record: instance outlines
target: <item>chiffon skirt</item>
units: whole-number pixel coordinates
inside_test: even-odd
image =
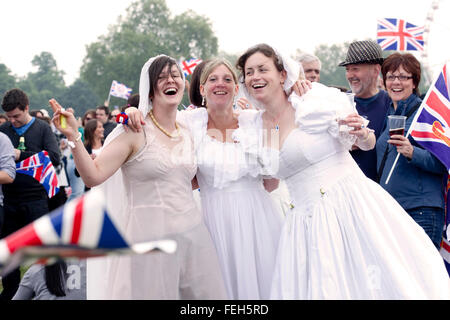
[[[282,214],[277,206],[273,202],[269,194],[263,187],[260,180],[244,180],[240,179],[225,189],[217,189],[201,187],[200,191],[205,224],[209,230],[217,252],[229,299],[269,299],[277,247],[282,225]]]

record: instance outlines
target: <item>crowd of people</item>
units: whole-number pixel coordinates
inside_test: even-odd
[[[144,255],[114,256],[71,263],[81,271],[77,287],[69,286],[68,265],[61,260],[53,266],[32,266],[21,279],[19,268],[2,278],[1,299],[227,299],[249,300],[270,299],[450,299],[450,280],[438,251],[444,226],[444,187],[448,171],[436,157],[416,143],[413,138],[399,134],[389,135],[388,115],[405,116],[407,131],[421,103],[419,89],[421,67],[414,55],[395,53],[384,59],[379,45],[371,41],[356,41],[350,44],[345,60],[338,65],[344,67],[350,90],[320,84],[321,61],[314,55],[304,53],[296,62],[265,43],[251,47],[240,56],[235,67],[225,59],[213,58],[198,65],[188,83],[175,59],[163,54],[149,59],[142,67],[138,94],[133,95],[122,109],[111,112],[105,105],[89,110],[78,121],[72,108],[63,108],[54,98],[49,101],[53,114],[51,119],[43,110],[30,110],[26,93],[19,89],[11,89],[4,94],[2,105],[6,120],[0,126],[0,223],[1,239],[93,187],[104,190],[108,209],[120,231],[131,244],[160,239],[174,239],[178,244],[174,255],[160,252]],[[50,199],[40,183],[29,176],[15,172],[15,163],[45,149],[58,172],[60,192]],[[178,111],[185,89],[189,94],[191,105],[183,111]],[[127,123],[116,124],[115,118],[120,112],[126,113]],[[398,154],[400,159],[388,184],[386,179]],[[61,114],[66,120],[66,125],[61,125]]]

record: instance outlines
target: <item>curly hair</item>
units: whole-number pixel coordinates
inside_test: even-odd
[[[18,108],[22,111],[26,110],[25,109],[29,104],[29,100],[25,92],[17,88],[15,88],[6,92],[3,98],[2,103],[2,109],[6,112],[8,112]]]

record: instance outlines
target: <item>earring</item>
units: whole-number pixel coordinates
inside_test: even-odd
[[[205,100],[205,96],[202,96],[202,106],[205,106],[206,101]]]

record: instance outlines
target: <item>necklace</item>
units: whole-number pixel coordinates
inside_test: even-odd
[[[276,131],[279,131],[279,120],[284,113],[288,107],[285,107],[283,111],[279,114],[275,120],[270,120],[273,125],[275,122],[275,127]],[[267,119],[267,116],[266,117]]]
[[[168,132],[163,128],[162,127],[156,120],[153,114],[152,110],[151,109],[149,112],[150,117],[152,121],[158,129],[162,132],[167,136],[170,138],[174,138],[178,136],[179,136],[179,127],[176,121],[175,122],[175,126],[177,133],[174,135],[173,135]]]

